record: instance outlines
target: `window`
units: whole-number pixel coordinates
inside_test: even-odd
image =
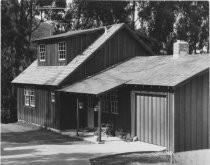
[[[55,92],[51,92],[51,102],[55,102]]]
[[[45,61],[46,50],[46,46],[43,44],[39,45],[40,61]]]
[[[116,114],[120,113],[118,111],[118,95],[116,90],[114,93],[113,91],[110,95],[110,101],[111,109],[111,113]]]
[[[59,42],[58,45],[58,54],[59,60],[65,60],[66,58],[66,42]]]
[[[118,96],[117,91],[113,92],[112,92],[108,94],[103,95],[102,98],[101,102],[102,104],[102,112],[110,112],[114,114],[118,114]]]
[[[101,104],[102,112],[109,112],[109,109],[110,99],[108,94],[104,94],[101,99]]]
[[[35,94],[34,89],[24,89],[25,104],[25,106],[28,106],[35,107]]]

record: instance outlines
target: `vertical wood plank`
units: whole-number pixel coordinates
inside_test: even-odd
[[[197,143],[196,136],[197,128],[196,124],[197,122],[196,118],[196,114],[197,100],[196,102],[197,98],[197,92],[196,94],[197,88],[196,81],[194,80],[192,80],[191,91],[192,92],[191,95],[191,104],[192,102],[191,107],[192,105],[191,112],[191,143],[192,149],[196,149]]]
[[[198,95],[197,101],[197,105],[196,109],[197,113],[196,112],[197,116],[196,114],[197,120],[197,133],[196,131],[197,139],[196,137],[197,141],[197,144],[196,149],[201,149],[202,147],[202,117],[203,113],[202,115],[203,111],[202,113],[203,106],[202,108],[202,103],[203,97],[202,99],[203,94],[202,96],[203,86],[203,81],[202,76],[201,76],[197,78],[197,82],[196,82],[198,86],[197,91],[197,97]]]
[[[202,128],[203,126],[202,135],[202,144],[203,148],[209,148],[208,141],[208,136],[209,138],[208,131],[209,133],[208,126],[208,118],[209,120],[208,113],[209,110],[208,106],[209,94],[207,89],[209,89],[209,79],[207,74],[203,76],[203,102],[202,101],[203,107],[203,124]]]
[[[130,95],[131,99],[130,97],[131,103],[131,137],[134,137],[136,134],[136,127],[135,126],[136,120],[135,116],[136,116],[135,110],[136,112],[135,105],[135,93],[133,92],[132,91]]]
[[[161,106],[160,102],[160,98],[158,96],[157,98],[157,108],[156,106],[157,110],[157,144],[160,144],[161,138],[160,140],[161,134],[160,136],[161,129],[160,131],[161,128],[160,127],[161,119],[160,114],[161,116],[160,112]]]
[[[186,114],[185,109],[185,94],[186,88],[185,86],[181,89],[180,94],[180,150],[183,151],[185,147],[185,112]]]
[[[152,109],[153,115],[152,119],[153,127],[153,134],[152,132],[153,142],[155,144],[157,144],[157,108],[156,110],[157,102],[157,98],[155,97],[151,98],[153,99]]]
[[[149,135],[148,133],[148,139],[149,137],[148,142],[151,143],[152,143],[152,117],[151,119],[152,115],[152,109],[151,111],[152,103],[152,96],[149,96],[148,99],[148,129],[149,127],[148,131]]]
[[[137,129],[136,127],[137,131],[137,136],[140,140],[141,138],[140,139],[141,135],[141,127],[140,123],[141,119],[140,121],[141,113],[140,98],[141,97],[137,95],[136,98],[136,104],[137,102],[136,107],[136,123]]]
[[[145,125],[144,121],[145,117],[145,107],[144,109],[145,106],[144,101],[144,97],[142,96],[140,96],[140,102],[141,114],[140,112],[141,116],[140,119],[141,120],[140,124],[141,130],[141,139],[140,137],[141,141],[143,141],[145,140]]]
[[[185,107],[186,111],[185,122],[186,127],[185,144],[185,148],[186,146],[185,150],[190,150],[191,148],[191,118],[190,120],[191,114],[191,83],[188,83],[186,86],[186,97],[185,95],[186,99],[185,97],[186,103]]]

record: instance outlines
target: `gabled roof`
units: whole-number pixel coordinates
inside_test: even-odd
[[[201,72],[209,69],[209,55],[189,55],[182,58],[174,59],[173,56],[141,56],[135,57],[125,62],[98,74],[94,76],[73,84],[69,86],[65,87],[60,90],[65,92],[76,93],[99,94],[124,84],[137,85],[167,86],[174,87],[178,85],[182,82],[196,75]]]
[[[38,66],[37,61],[36,61],[11,82],[13,83],[20,84],[31,84],[46,85],[57,86],[62,82],[72,73],[84,62],[96,51],[102,46],[103,46],[108,39],[109,39],[117,32],[122,28],[123,28],[127,29],[130,34],[141,44],[143,48],[152,54],[151,50],[137,37],[134,34],[126,25],[122,23],[123,24],[116,24],[111,26],[107,31],[107,33],[102,34],[99,38],[94,41],[86,50],[84,50],[82,54],[76,56],[68,65],[64,66]]]

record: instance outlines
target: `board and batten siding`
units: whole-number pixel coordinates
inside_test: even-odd
[[[174,93],[168,92],[161,92],[141,91],[132,91],[131,94],[131,135],[132,137],[137,136],[140,141],[163,146],[168,147],[166,148],[174,152],[174,107]]]
[[[135,56],[144,56],[151,55],[145,51],[141,46],[125,29],[122,29],[119,31],[107,41],[104,45],[91,55],[91,57],[83,63],[82,63],[80,67],[65,80],[62,84],[63,85],[70,84],[74,82],[97,73],[112,66],[116,64],[124,61]]]
[[[39,41],[37,45],[37,51],[38,65],[41,66],[51,66],[66,65],[77,55],[81,53],[93,42],[103,33],[103,30],[95,32],[80,34],[63,38],[53,39],[45,41]],[[58,42],[66,42],[66,60],[60,61],[59,62],[58,55]],[[46,52],[45,61],[40,61],[39,58],[39,45],[41,44],[45,44],[46,46]]]
[[[33,107],[25,106],[24,99],[24,87],[17,87],[17,102],[18,120],[23,120],[30,123],[34,123],[39,125],[57,129],[61,128],[60,127],[60,115],[56,110],[56,102],[51,102],[51,96],[50,90],[43,89],[38,88],[34,88],[35,92],[35,107]]]
[[[199,149],[204,149],[209,148],[209,119],[210,121],[209,112],[209,77],[208,72],[199,76],[195,77],[186,83],[176,88],[175,93],[175,152],[182,151],[192,150]]]

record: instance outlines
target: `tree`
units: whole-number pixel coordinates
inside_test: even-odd
[[[87,2],[89,1],[74,0],[70,8],[67,12],[65,16],[65,20],[68,25],[68,30],[73,29],[85,29],[94,27],[105,26],[110,25],[116,23],[124,22],[129,24],[129,16],[132,10],[131,9],[133,8],[129,7],[129,2],[118,2],[92,1]]]
[[[171,45],[167,45],[168,41],[172,39],[173,34],[174,30],[174,25],[176,18],[176,13],[178,9],[177,4],[176,2],[158,1],[160,2],[150,1],[143,1],[138,3],[138,11],[139,9],[138,15],[140,23],[140,29],[144,31],[147,35],[148,36],[156,40],[157,40],[160,44],[156,46],[153,50],[156,54],[160,54],[160,50],[167,46]]]
[[[15,93],[12,89],[11,81],[25,68],[34,60],[35,56],[35,49],[31,45],[31,36],[34,31],[39,27],[40,23],[35,19],[35,15],[38,14],[35,8],[35,1],[33,0],[29,1],[25,0],[21,0],[20,3],[16,0],[5,0],[1,2],[2,26],[2,34],[1,38],[2,44],[1,58],[2,62],[1,69],[1,90],[2,98],[1,107],[4,109],[9,109],[14,111],[16,106],[15,99]]]
[[[179,18],[176,24],[177,35],[177,39],[188,41],[189,45],[189,50],[191,54],[193,52],[196,53],[196,49],[201,49],[207,44],[209,48],[209,2],[207,1],[203,1],[193,2],[183,1],[185,2],[180,2],[179,11]]]

